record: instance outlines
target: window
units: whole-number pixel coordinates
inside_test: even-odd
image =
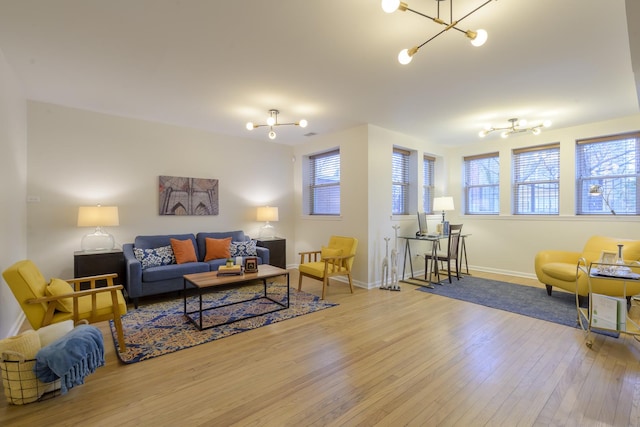
[[[304,179],[304,192],[303,196],[305,203],[303,210],[306,215],[340,215],[340,154],[339,149],[306,157]]]
[[[638,182],[640,178],[640,131],[626,134],[598,138],[579,140],[576,145],[576,213],[580,215],[617,214],[638,215],[639,211]],[[590,196],[590,188],[597,185],[602,191]]]
[[[405,215],[409,214],[409,191],[410,187],[409,174],[409,167],[410,151],[395,148],[393,149],[392,164],[392,215]]]
[[[559,143],[549,145],[513,150],[513,190],[514,214],[519,215],[557,215],[559,211],[559,182],[560,152]]]
[[[433,213],[433,209],[434,185],[434,176],[435,158],[425,155],[423,159],[423,211],[427,213]]]
[[[484,155],[464,157],[465,179],[465,214],[499,214],[499,157],[498,152]]]

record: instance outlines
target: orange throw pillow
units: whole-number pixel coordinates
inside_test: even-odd
[[[207,261],[217,259],[230,258],[230,246],[232,238],[228,237],[223,239],[205,238],[206,248],[206,252],[204,261]]]
[[[181,264],[191,262],[197,262],[195,251],[192,241],[188,239],[186,240],[179,240],[171,238],[170,241],[176,260],[176,264]]]

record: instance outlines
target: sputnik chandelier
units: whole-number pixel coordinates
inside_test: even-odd
[[[506,138],[515,133],[531,132],[535,135],[539,135],[541,132],[541,128],[548,127],[552,124],[550,120],[546,120],[541,123],[534,126],[527,127],[527,121],[524,119],[512,118],[509,119],[510,125],[505,127],[493,127],[489,125],[483,130],[479,132],[479,137],[485,137],[490,133],[496,131],[501,131],[501,137]]]
[[[450,12],[449,23],[440,18],[440,2],[446,0],[435,0],[437,4],[437,13],[436,17],[430,16],[409,8],[407,3],[397,0],[382,0],[382,9],[387,13],[392,13],[397,10],[404,11],[409,11],[426,18],[430,19],[434,22],[445,26],[445,28],[421,44],[408,49],[403,49],[398,56],[398,61],[404,65],[410,63],[413,57],[419,49],[429,42],[450,29],[454,29],[462,33],[471,40],[471,44],[478,47],[483,45],[486,41],[488,37],[487,33],[484,29],[472,30],[463,30],[457,27],[460,22],[492,1],[488,0],[467,14],[457,20],[453,21],[453,0],[449,0],[450,4]]]
[[[276,109],[270,109],[269,112],[269,116],[266,124],[257,125],[249,121],[246,125],[247,130],[252,130],[259,127],[263,127],[268,126],[270,129],[268,135],[271,140],[275,139],[277,135],[273,128],[280,126],[285,126],[289,125],[298,126],[305,128],[308,123],[306,119],[302,119],[298,122],[286,123],[278,123],[278,116],[280,112]]]

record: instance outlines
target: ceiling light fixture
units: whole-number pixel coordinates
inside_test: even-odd
[[[437,4],[437,13],[436,17],[430,16],[409,8],[407,3],[397,0],[382,0],[381,7],[387,13],[392,13],[397,10],[404,11],[409,11],[426,18],[430,19],[434,22],[445,26],[445,28],[441,31],[421,44],[408,49],[403,49],[398,56],[398,60],[401,64],[405,65],[411,62],[412,58],[417,52],[421,48],[429,42],[450,29],[454,29],[462,33],[471,40],[471,44],[478,47],[483,45],[486,41],[488,37],[487,33],[484,29],[472,30],[463,30],[457,27],[460,22],[492,1],[488,0],[481,5],[458,20],[453,21],[453,0],[450,0],[450,14],[449,23],[440,18],[440,2],[445,0],[435,0]]]
[[[511,124],[505,127],[494,127],[488,126],[483,130],[479,132],[479,137],[485,137],[490,133],[496,131],[501,131],[501,137],[506,138],[510,135],[514,133],[532,132],[535,135],[540,135],[542,127],[547,127],[551,126],[552,122],[550,120],[546,120],[541,123],[531,127],[527,127],[527,121],[523,119],[513,118],[508,120]]]
[[[252,130],[259,127],[269,126],[270,130],[268,134],[269,138],[273,140],[277,135],[273,128],[279,126],[283,126],[290,125],[299,126],[303,128],[307,126],[308,122],[304,119],[302,119],[298,122],[288,123],[278,123],[279,110],[271,109],[269,112],[269,116],[266,124],[256,125],[250,121],[246,125],[247,130]]]

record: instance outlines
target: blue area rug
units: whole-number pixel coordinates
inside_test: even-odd
[[[577,312],[575,294],[554,290],[551,296],[547,295],[546,289],[509,283],[470,276],[462,276],[460,280],[454,280],[451,285],[447,281],[434,285],[434,289],[419,287],[419,291],[435,294],[523,315],[572,327],[579,327],[577,320]]]
[[[289,308],[201,331],[185,318],[183,298],[179,297],[146,304],[141,304],[138,309],[130,309],[122,318],[126,347],[126,351],[117,355],[123,363],[134,363],[195,346],[232,335],[335,306],[336,304],[322,300],[317,296],[301,291],[291,289]],[[274,309],[274,303],[261,298],[261,300],[238,304],[214,310],[204,315],[205,323],[215,324],[253,314],[259,314]],[[203,304],[207,306],[215,306],[262,296],[263,291],[262,284],[207,293],[203,298]],[[269,285],[268,290],[269,296],[277,301],[286,302],[286,284],[275,282]],[[190,297],[188,311],[196,310],[197,297]],[[116,331],[111,320],[111,330],[116,348],[118,347]]]

